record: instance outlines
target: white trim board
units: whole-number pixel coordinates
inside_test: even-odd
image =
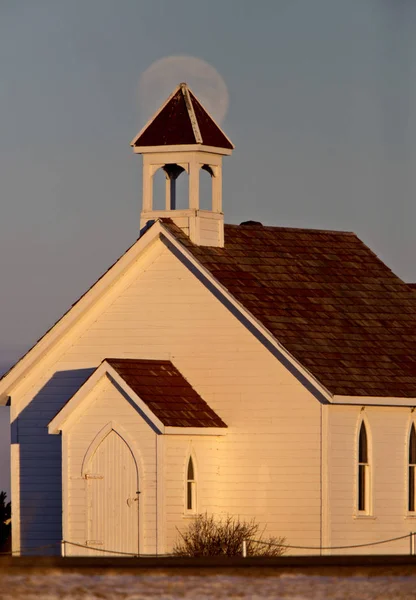
[[[334,395],[330,403],[336,405],[347,405],[370,406],[402,407],[416,407],[416,398],[398,397],[391,397],[349,396]]]
[[[41,358],[48,353],[51,349],[78,320],[91,308],[117,280],[121,278],[136,261],[142,253],[148,249],[155,240],[159,239],[161,232],[161,224],[157,222],[148,229],[143,236],[138,239],[108,270],[104,275],[95,282],[92,286],[44,335],[4,376],[0,381],[0,405],[6,405],[12,389]]]
[[[199,152],[213,153],[221,155],[230,156],[232,153],[232,149],[222,148],[201,144],[184,144],[182,145],[151,146],[134,146],[133,149],[134,153],[139,154],[147,154],[156,153],[158,154],[172,152],[177,153],[182,152],[201,151]]]

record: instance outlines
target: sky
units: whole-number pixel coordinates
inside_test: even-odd
[[[148,107],[153,92],[138,86],[144,72],[157,60],[175,55],[202,58],[219,73],[228,88],[229,104],[222,126],[237,148],[224,162],[224,210],[226,222],[235,223],[250,219],[273,225],[354,231],[405,281],[416,281],[416,2],[409,0],[214,0],[209,1],[177,0],[0,0],[0,373],[13,364],[124,251],[138,237],[141,200],[141,159],[132,153],[129,143],[157,106]],[[10,491],[8,408],[0,408],[0,490]],[[160,90],[171,82],[168,72],[158,83]],[[188,83],[192,86],[196,73],[190,74]]]

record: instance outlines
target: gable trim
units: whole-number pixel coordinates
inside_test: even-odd
[[[48,424],[48,430],[50,434],[57,434],[70,427],[86,397],[91,393],[98,382],[106,376],[115,388],[135,404],[141,415],[153,430],[158,434],[164,433],[165,426],[161,422],[141,399],[126,383],[112,367],[104,360],[101,364],[85,383],[79,389],[66,404]]]
[[[148,229],[145,234],[137,240],[69,309],[40,339],[21,359],[0,379],[0,405],[6,405],[12,388],[26,373],[38,361],[59,341],[70,328],[74,324],[101,298],[112,285],[124,275],[140,256],[144,252],[149,248],[153,242],[160,238],[161,226],[160,222],[155,222],[153,226]]]

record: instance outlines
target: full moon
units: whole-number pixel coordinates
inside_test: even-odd
[[[173,91],[179,83],[186,82],[207,110],[219,124],[223,121],[228,109],[229,97],[227,87],[224,80],[212,65],[198,58],[190,56],[169,56],[158,60],[150,65],[140,76],[138,87],[139,115],[142,126],[151,117]]]

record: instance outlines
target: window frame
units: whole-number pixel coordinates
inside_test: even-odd
[[[356,464],[355,508],[357,517],[371,516],[373,508],[372,503],[372,490],[371,451],[370,440],[368,423],[361,419],[358,426],[356,449],[357,447]]]
[[[196,514],[197,510],[197,479],[196,475],[195,458],[189,454],[185,466],[185,490],[184,507],[184,511],[186,515],[192,515]],[[189,471],[191,466],[192,472]]]
[[[408,435],[407,454],[407,500],[406,502],[408,515],[416,517],[416,430],[414,422],[412,421]]]

